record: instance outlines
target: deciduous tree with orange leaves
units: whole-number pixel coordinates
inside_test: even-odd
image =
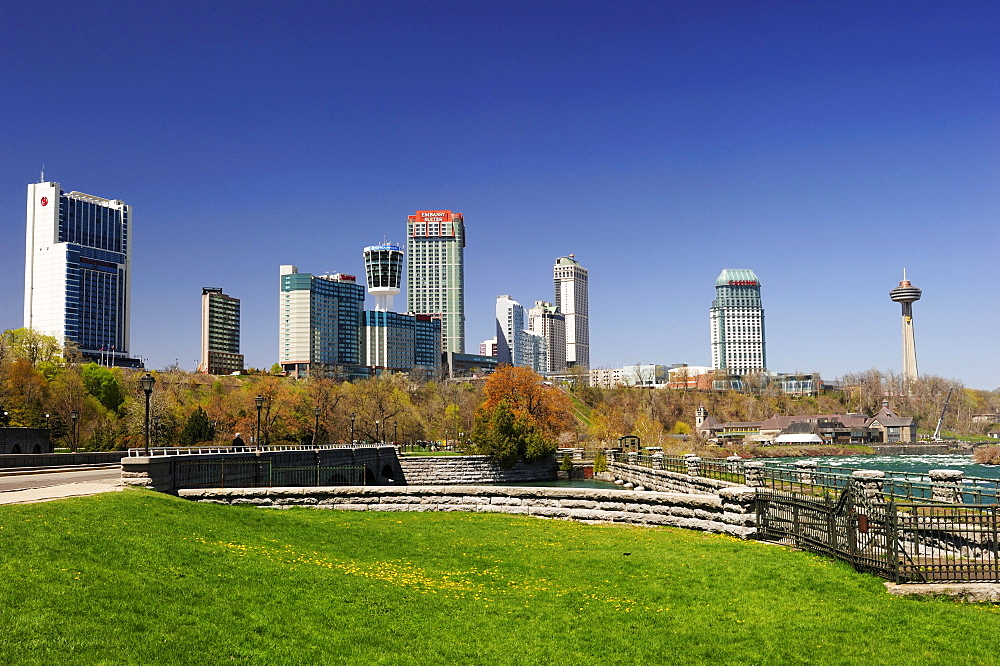
[[[537,459],[554,453],[558,434],[572,425],[572,404],[569,398],[558,389],[544,382],[543,378],[529,369],[521,367],[501,366],[487,381],[484,387],[485,401],[477,411],[472,436],[474,452],[489,455],[498,463],[505,467],[511,467],[518,458]]]
[[[546,382],[543,377],[528,368],[502,365],[488,378],[484,386],[485,403],[481,407],[490,411],[504,401],[515,417],[524,417],[546,436],[555,439],[561,432],[572,429],[573,420],[572,401],[562,390]]]

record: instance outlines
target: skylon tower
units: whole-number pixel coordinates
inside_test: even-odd
[[[903,360],[902,371],[904,380],[908,382],[916,380],[918,376],[912,316],[912,303],[920,299],[922,294],[921,290],[913,286],[906,278],[906,272],[904,267],[903,272],[903,278],[898,287],[890,290],[890,298],[894,301],[902,304],[902,346]]]

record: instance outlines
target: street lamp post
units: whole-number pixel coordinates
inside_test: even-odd
[[[315,423],[314,421],[313,446],[315,449],[318,445],[318,439],[319,419],[321,410],[318,406],[314,408]]]
[[[398,439],[398,423],[394,423],[394,433],[393,442],[394,446],[397,443]]]
[[[144,451],[144,455],[149,456],[150,430],[150,398],[155,383],[155,379],[151,374],[147,373],[139,380],[142,389],[145,395],[145,416],[144,439],[145,444]]]
[[[352,412],[350,416],[351,427],[350,428],[350,441],[352,448],[355,443],[355,422],[356,414]]]
[[[375,436],[376,444],[380,444],[381,442],[379,435],[379,421],[375,419]]]
[[[256,437],[256,447],[259,451],[261,447],[260,443],[261,433],[261,412],[265,398],[261,395],[259,395],[254,398],[257,412]]]
[[[71,431],[71,449],[75,454],[77,447],[77,423],[79,416],[79,412],[76,410],[71,410],[70,415],[71,420],[72,424]]]

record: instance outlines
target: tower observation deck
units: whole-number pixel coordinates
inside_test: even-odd
[[[918,288],[913,286],[910,281],[906,279],[906,274],[904,269],[903,278],[898,287],[890,290],[890,299],[901,304],[902,310],[902,340],[903,362],[902,369],[904,380],[908,382],[916,380],[918,376],[912,313],[912,303],[920,299],[923,292]]]
[[[403,251],[399,246],[386,243],[364,248],[364,258],[369,292],[376,298],[375,311],[388,312],[392,311],[394,296],[400,293],[400,288],[403,265]]]

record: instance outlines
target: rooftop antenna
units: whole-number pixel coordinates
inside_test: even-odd
[[[42,163],[40,174],[40,183],[44,183],[45,182],[44,171],[45,166]]]

